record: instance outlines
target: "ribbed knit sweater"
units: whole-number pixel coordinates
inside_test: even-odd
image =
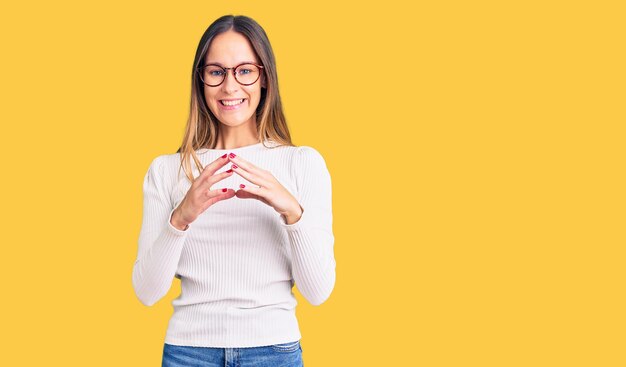
[[[174,311],[168,325],[165,343],[176,345],[231,348],[263,346],[300,340],[301,336],[295,310],[297,302],[292,290],[294,283],[302,295],[313,305],[320,305],[330,296],[335,283],[334,237],[332,227],[331,178],[324,159],[318,151],[308,146],[279,146],[268,140],[269,149],[261,143],[232,149],[202,149],[195,151],[204,167],[225,153],[232,152],[260,168],[267,170],[296,198],[304,212],[296,223],[287,224],[282,216],[268,205],[256,199],[241,199],[236,196],[213,204],[183,231],[169,223],[174,210],[182,200],[191,185],[180,166],[180,153],[157,156],[150,165],[143,181],[143,218],[139,236],[137,257],[132,270],[132,282],[136,295],[144,305],[151,306],[167,294],[175,276],[181,280],[181,294],[172,301]],[[215,183],[211,189],[226,188],[239,189],[239,184],[255,185],[234,172],[230,177]],[[230,169],[231,164],[225,164],[215,174]],[[197,177],[200,173],[192,162],[193,176]]]

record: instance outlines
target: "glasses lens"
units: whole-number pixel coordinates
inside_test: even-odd
[[[236,78],[239,83],[247,85],[256,82],[260,75],[260,69],[256,66],[252,64],[243,64],[239,66],[235,69]]]
[[[225,73],[223,69],[218,66],[214,65],[209,65],[204,68],[201,77],[204,82],[209,85],[217,85],[221,83],[224,78]]]

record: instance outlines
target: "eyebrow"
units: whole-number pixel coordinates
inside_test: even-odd
[[[256,64],[256,62],[252,61],[242,61],[236,64],[237,65],[243,64],[247,63]],[[218,62],[208,62],[205,64],[215,64],[224,67],[224,65]]]

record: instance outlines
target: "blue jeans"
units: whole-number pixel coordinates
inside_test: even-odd
[[[222,348],[206,347],[184,346],[173,345],[165,343],[163,351],[162,367],[252,367],[303,367],[302,352],[300,341],[291,342],[259,347],[233,348]]]

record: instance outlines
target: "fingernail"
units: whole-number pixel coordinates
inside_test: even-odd
[[[223,192],[227,192],[227,188],[223,188],[222,191]]]
[[[240,184],[240,188],[245,188],[245,185],[244,184]]]
[[[233,164],[231,168],[234,169],[238,168],[238,166],[234,164]]]
[[[233,171],[234,170],[230,169],[225,172],[229,173],[232,173]]]
[[[227,154],[223,154],[225,155],[221,156],[221,158],[226,158],[227,156]]]
[[[234,153],[230,153],[229,157],[230,155],[230,158],[234,158],[236,155]]]

